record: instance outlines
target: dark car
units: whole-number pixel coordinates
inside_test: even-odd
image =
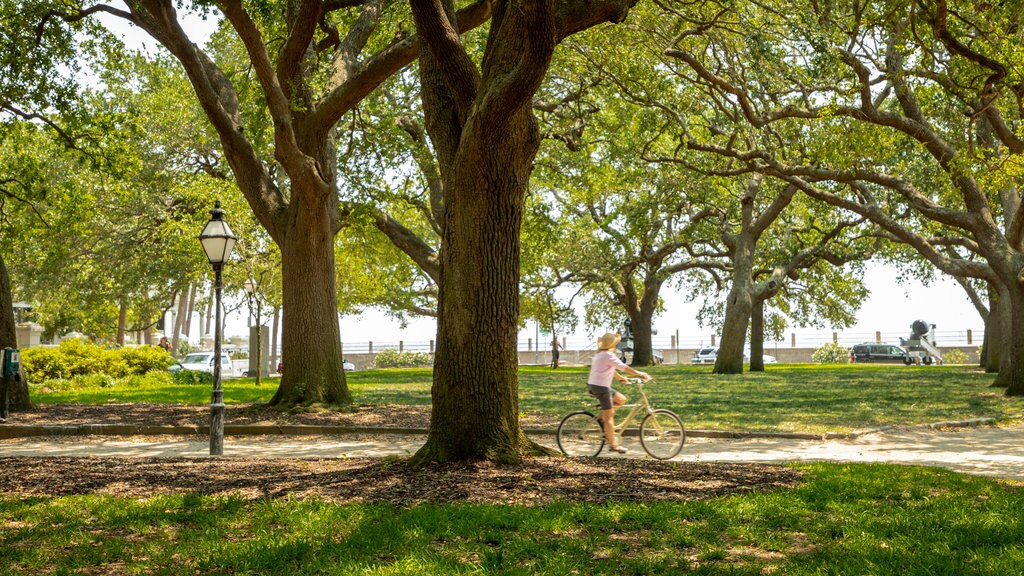
[[[900,363],[908,365],[914,363],[914,358],[908,354],[907,350],[899,346],[888,344],[865,343],[856,345],[851,349],[850,356],[850,362],[863,363],[867,362],[874,363]]]

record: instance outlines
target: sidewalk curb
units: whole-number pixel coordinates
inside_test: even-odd
[[[930,429],[949,428],[979,427],[985,425],[992,425],[996,423],[997,418],[977,418],[959,421],[944,421],[914,425],[892,425],[869,429],[854,431],[844,436],[850,439],[855,439],[865,435],[888,432],[894,430],[900,430],[924,428]]]
[[[9,439],[40,436],[113,436],[168,435],[177,436],[209,434],[209,426],[202,425],[188,426],[154,426],[123,424],[36,425],[1,424],[0,429],[0,439]],[[803,440],[851,440],[866,435],[901,429],[924,428],[931,429],[988,425],[996,422],[995,418],[980,418],[961,421],[952,421],[906,426],[888,426],[845,433],[830,432],[821,434],[774,432],[746,432],[696,429],[685,431],[688,437],[743,439],[769,438]],[[314,435],[370,434],[426,435],[429,429],[416,427],[376,427],[329,425],[228,425],[223,428],[225,436],[276,435],[305,436]],[[552,428],[525,428],[524,432],[531,435],[554,435],[556,430]],[[630,436],[637,435],[639,430],[631,429],[625,433]]]

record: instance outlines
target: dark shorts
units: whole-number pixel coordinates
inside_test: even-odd
[[[588,390],[591,395],[598,399],[601,410],[611,410],[613,406],[613,399],[616,393],[616,391],[610,387],[590,385],[588,383]]]

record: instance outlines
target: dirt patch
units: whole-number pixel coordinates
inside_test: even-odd
[[[114,403],[97,405],[79,404],[41,404],[28,411],[13,413],[10,423],[24,425],[122,424],[156,426],[192,426],[209,424],[210,408],[205,405]],[[225,422],[232,425],[319,425],[424,428],[429,426],[430,406],[401,405],[359,406],[349,411],[325,410],[291,413],[255,404],[233,404],[226,407]],[[525,414],[519,419],[524,427],[555,427],[558,423],[557,419],[537,415]]]
[[[555,501],[598,502],[613,500],[644,501],[692,500],[794,486],[803,473],[781,466],[734,464],[685,464],[633,460],[540,458],[518,465],[499,465],[491,463],[464,463],[414,467],[401,460],[359,459],[281,460],[228,458],[222,459],[146,458],[0,458],[0,494],[9,497],[53,496],[96,494],[138,498],[157,494],[196,493],[208,495],[232,495],[244,498],[318,498],[338,502],[388,502],[400,505],[460,502],[499,504],[540,505]]]

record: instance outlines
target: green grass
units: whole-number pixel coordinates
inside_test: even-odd
[[[688,428],[748,431],[840,432],[891,425],[905,425],[974,418],[993,418],[1010,422],[1024,417],[1024,399],[1004,397],[1001,389],[990,388],[993,376],[971,368],[951,367],[773,365],[765,372],[729,376],[711,375],[710,367],[664,366],[649,370],[658,380],[646,388],[654,405],[678,411]],[[523,413],[537,414],[553,419],[575,408],[591,405],[585,394],[586,368],[561,368],[556,371],[539,367],[523,367],[520,372],[520,408]],[[426,405],[430,403],[431,369],[390,369],[350,373],[348,382],[357,403],[367,405],[390,404]],[[33,402],[45,403],[153,402],[203,404],[209,401],[209,385],[166,385],[161,386],[101,388],[33,394]],[[264,379],[263,385],[257,388],[251,378],[224,381],[226,403],[267,402],[277,388],[278,379]],[[621,390],[630,396],[632,389],[623,386]]]
[[[158,496],[141,500],[101,496],[0,498],[0,573],[12,575],[94,573],[199,574],[370,574],[381,575],[492,574],[717,574],[740,575],[778,574],[935,575],[1005,575],[1019,573],[1024,559],[1024,489],[999,482],[926,468],[873,465],[816,464],[803,467],[807,476],[797,488],[693,502],[584,504],[564,502],[538,507],[469,504],[427,505],[403,508],[382,504],[333,504],[317,500],[254,500],[192,495]]]

